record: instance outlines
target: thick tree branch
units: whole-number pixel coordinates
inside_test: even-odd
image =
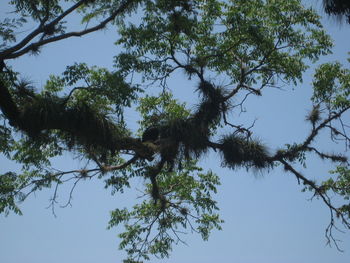
[[[0,108],[3,113],[9,121],[12,126],[16,126],[14,125],[19,122],[19,110],[17,106],[14,102],[5,82],[5,81],[2,75],[5,73],[0,72]]]

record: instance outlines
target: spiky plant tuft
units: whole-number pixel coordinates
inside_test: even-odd
[[[202,103],[199,105],[197,110],[193,118],[194,122],[203,124],[208,126],[212,124],[216,124],[220,121],[221,115],[227,111],[227,106],[223,95],[223,91],[220,87],[216,87],[207,81],[200,82],[197,90],[201,92],[203,99]]]
[[[309,113],[306,118],[306,120],[311,122],[314,125],[321,120],[320,114],[321,115],[319,107],[319,105],[314,106],[313,108]]]
[[[246,137],[234,135],[226,135],[221,140],[221,151],[223,159],[223,165],[233,169],[236,168],[242,167],[260,169],[270,168],[272,164],[270,160],[268,152],[266,147],[257,140],[247,139]]]
[[[223,96],[221,88],[219,87],[214,86],[213,84],[207,81],[201,81],[198,86],[197,90],[200,91],[204,99],[205,100],[209,100],[213,102],[218,104],[224,101],[224,96]]]

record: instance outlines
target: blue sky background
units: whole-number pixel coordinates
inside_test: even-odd
[[[174,248],[170,259],[150,261],[155,262],[184,263],[188,262],[269,263],[350,263],[350,233],[336,233],[337,237],[342,240],[341,247],[346,251],[342,253],[325,245],[324,231],[329,222],[329,211],[320,200],[309,201],[311,194],[300,192],[301,188],[294,177],[278,169],[264,175],[248,173],[244,170],[234,171],[220,167],[220,160],[216,154],[210,154],[202,160],[203,166],[216,172],[221,178],[222,184],[216,197],[224,220],[223,231],[214,231],[208,242],[203,242],[197,234],[189,234],[184,238],[188,245],[179,245]],[[121,262],[125,254],[117,249],[119,241],[117,235],[121,229],[106,230],[110,211],[117,207],[131,206],[135,201],[135,188],[142,188],[145,179],[140,178],[134,181],[134,188],[123,195],[111,196],[109,191],[103,188],[103,182],[96,180],[80,183],[75,191],[72,208],[56,209],[56,219],[47,207],[53,190],[45,190],[32,196],[22,205],[24,216],[11,214],[7,217],[0,215],[0,263],[47,263],[75,262],[73,263]],[[305,116],[310,108],[312,69],[306,73],[304,82],[296,87],[285,87],[284,91],[274,89],[265,92],[261,98],[251,98],[247,105],[248,113],[239,117],[242,122],[252,122],[256,117],[255,135],[268,145],[272,151],[285,144],[302,141],[308,133],[309,127],[305,120]],[[113,56],[120,51],[113,43],[119,38],[116,32],[111,26],[108,30],[95,33],[83,38],[71,39],[52,44],[44,48],[39,56],[25,56],[11,62],[15,69],[31,79],[39,89],[43,86],[49,74],[59,74],[68,66],[76,62],[85,62],[90,65],[111,68],[113,63]],[[321,61],[339,60],[345,64],[350,44],[350,25],[342,24],[326,17],[323,21],[328,32],[335,41],[334,54]],[[186,82],[180,73],[169,83],[175,87],[175,96],[182,99],[195,100],[196,96],[189,87],[191,83]],[[330,165],[310,157],[308,167],[303,173],[311,178],[326,178]],[[81,167],[82,163],[73,159],[73,155],[67,154],[61,159],[57,160],[56,167],[66,170]],[[325,150],[344,149],[343,145],[329,145],[327,139],[321,137],[317,144]],[[16,165],[2,158],[0,172],[17,169]],[[135,123],[139,116],[133,111],[127,111],[126,120],[130,123]],[[0,1],[0,18],[6,11],[6,1]],[[63,203],[68,196],[64,192],[69,190],[69,186],[60,195]],[[320,11],[320,5],[316,6]]]

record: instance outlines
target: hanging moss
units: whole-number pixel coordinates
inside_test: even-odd
[[[197,125],[200,123],[208,126],[219,122],[222,114],[226,112],[227,108],[226,102],[225,102],[222,89],[216,87],[208,81],[203,81],[199,83],[197,91],[198,90],[201,94],[203,98],[202,102],[199,106],[193,118]]]
[[[177,147],[187,159],[193,156],[198,157],[207,150],[207,145],[209,134],[207,127],[199,124],[193,121],[193,119],[182,119],[173,121],[162,127],[161,134],[161,138],[169,140],[173,142],[173,147]],[[176,153],[179,154],[180,152]]]
[[[347,17],[348,23],[350,23],[350,2],[347,0],[324,0],[324,6],[326,13],[332,15],[341,16],[343,15]]]
[[[20,121],[21,127],[22,125],[29,136],[34,137],[38,136],[39,134],[47,124],[58,118],[53,117],[59,114],[62,114],[62,106],[58,104],[56,100],[50,97],[47,98],[37,97],[29,102],[28,102],[21,107]]]
[[[212,101],[208,100],[201,103],[198,107],[196,112],[193,117],[193,120],[196,125],[201,125],[210,126],[208,125],[219,123],[222,112],[221,114],[221,109],[220,104],[214,103]]]
[[[191,158],[199,158],[200,156],[208,151],[208,140],[209,142],[212,127],[215,127],[220,121],[222,115],[227,109],[222,90],[214,86],[209,82],[203,81],[198,84],[198,90],[201,94],[203,99],[195,112],[191,117],[184,119],[174,119],[160,125],[147,128],[142,138],[144,141],[149,139],[159,146],[162,159],[166,161],[172,168],[174,163],[182,158],[190,159]]]
[[[203,81],[198,84],[198,91],[202,93],[203,100],[193,115],[187,119],[179,119],[170,121],[164,124],[159,127],[160,141],[162,145],[162,155],[168,160],[172,159],[173,161],[180,156],[184,156],[186,158],[198,158],[208,150],[208,141],[210,137],[210,129],[220,121],[222,113],[226,110],[224,99],[221,89],[215,87],[209,82]]]
[[[219,102],[223,101],[223,97],[221,89],[218,88],[214,86],[214,85],[207,81],[201,81],[198,86],[197,90],[201,92],[204,98],[209,98],[214,102],[221,103]]]
[[[90,107],[86,104],[82,103],[70,106],[66,106],[60,98],[51,96],[53,97],[40,97],[35,99],[30,104],[24,105],[21,111],[21,125],[30,137],[36,138],[42,131],[49,130],[59,130],[67,144],[69,148],[73,148],[77,144],[90,147],[102,147],[111,151],[115,151],[119,141],[125,133],[124,129],[115,125],[114,123],[105,116]]]
[[[240,167],[254,168],[259,169],[269,168],[272,164],[270,160],[268,152],[265,146],[260,143],[259,141],[248,139],[244,137],[235,135],[229,135],[222,138],[221,143],[222,145],[220,149],[223,157],[223,165],[232,168],[232,169]]]

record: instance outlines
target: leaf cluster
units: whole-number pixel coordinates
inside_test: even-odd
[[[128,258],[123,262],[139,262],[143,259],[148,260],[150,255],[154,255],[162,258],[168,257],[173,245],[179,242],[183,242],[182,235],[189,231],[199,232],[204,240],[208,239],[210,231],[214,229],[221,229],[220,225],[223,221],[221,220],[216,212],[218,208],[211,195],[216,192],[216,187],[220,184],[218,176],[211,172],[203,173],[201,168],[197,167],[195,161],[185,163],[182,171],[177,173],[174,172],[170,173],[163,172],[157,176],[159,186],[166,201],[165,207],[159,201],[156,205],[145,196],[151,195],[152,185],[149,184],[142,203],[135,205],[130,211],[126,208],[112,211],[109,224],[109,228],[117,226],[123,223],[126,231],[118,235],[121,238],[120,249],[124,249],[128,253]]]

